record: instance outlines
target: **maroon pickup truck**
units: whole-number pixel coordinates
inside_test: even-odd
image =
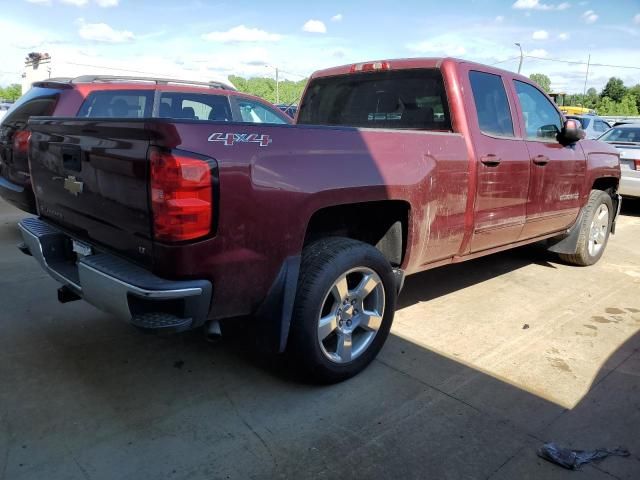
[[[618,151],[604,143],[585,139],[576,121],[566,120],[545,94],[527,78],[505,71],[454,59],[410,59],[355,64],[317,72],[311,77],[301,103],[296,125],[270,125],[178,119],[89,119],[42,117],[30,119],[30,164],[39,217],[22,220],[23,251],[34,256],[48,273],[63,284],[58,293],[62,302],[81,298],[142,328],[178,330],[203,326],[216,332],[219,320],[250,315],[265,346],[292,355],[296,365],[316,380],[331,382],[351,377],[371,362],[387,338],[405,275],[546,239],[550,249],[572,264],[591,265],[601,258],[620,207]]]

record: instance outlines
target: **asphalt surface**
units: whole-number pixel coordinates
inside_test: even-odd
[[[343,384],[321,387],[298,383],[289,375],[281,362],[253,354],[239,333],[216,344],[207,343],[197,331],[167,338],[144,334],[80,301],[62,305],[56,301],[56,283],[43,273],[33,259],[16,251],[19,236],[15,224],[24,214],[0,202],[0,479],[244,479],[293,478],[584,479],[640,479],[640,204],[627,206],[601,263],[589,268],[568,267],[536,245],[408,277],[391,335],[379,358],[361,375]],[[576,474],[537,458],[535,451],[546,440],[573,448],[628,447],[631,457],[611,457]]]

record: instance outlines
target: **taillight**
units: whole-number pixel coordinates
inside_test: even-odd
[[[391,66],[390,66],[389,62],[384,61],[382,62],[372,62],[356,64],[352,65],[350,71],[352,73],[362,72],[385,71],[390,70]]]
[[[29,148],[29,142],[31,134],[30,131],[21,130],[16,132],[14,136],[13,145],[14,153],[19,153],[27,156]]]
[[[635,160],[634,161],[635,170],[640,170],[640,159],[637,159]]]
[[[174,152],[167,152],[152,148],[149,153],[151,168],[151,195],[154,231],[154,235],[157,240],[172,241],[181,241],[190,240],[205,236],[211,232],[213,209],[213,194],[212,187],[211,166],[207,161]]]

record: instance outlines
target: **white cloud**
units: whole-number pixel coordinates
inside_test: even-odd
[[[338,22],[342,21],[343,19],[343,15],[341,14],[337,14],[332,17],[331,16],[331,21]]]
[[[78,33],[81,38],[92,41],[110,43],[122,43],[131,41],[135,38],[132,32],[125,30],[116,30],[104,23],[85,23],[83,19],[79,19],[78,22],[80,26]]]
[[[633,21],[636,24],[640,25],[640,14],[638,14],[634,16]]]
[[[557,5],[555,4],[549,4],[541,3],[540,0],[517,0],[511,7],[515,9],[528,10],[565,10],[571,7],[570,3],[566,2],[561,3]]]
[[[498,23],[502,23],[504,21],[505,17],[501,15],[496,17],[495,18],[495,22]]]
[[[97,5],[100,7],[105,8],[114,7],[118,6],[119,2],[119,0],[96,0]]]
[[[588,10],[582,14],[582,17],[586,24],[592,24],[594,23],[598,20],[599,16],[592,10]]]
[[[564,41],[569,39],[570,37],[571,36],[567,33],[563,32],[558,35],[558,39]]]
[[[446,42],[439,42],[424,41],[420,42],[407,44],[407,48],[415,53],[424,54],[433,54],[451,56],[460,56],[466,54],[466,49],[461,45],[457,45]]]
[[[82,7],[87,5],[88,4],[88,0],[61,0],[61,4],[62,3],[78,7]]]
[[[318,20],[310,19],[303,25],[302,30],[306,32],[315,33],[326,33],[327,29],[326,30],[326,26],[323,21]]]
[[[51,4],[51,0],[25,0],[29,3],[40,5],[45,5],[50,6]]]
[[[532,35],[532,39],[537,40],[545,40],[549,38],[549,35],[547,31],[543,30],[538,30],[540,31],[535,31]]]
[[[225,31],[218,31],[212,32],[202,35],[203,40],[225,43],[256,42],[274,42],[279,40],[283,37],[278,34],[272,33],[256,28],[249,28],[244,25],[240,25]]]

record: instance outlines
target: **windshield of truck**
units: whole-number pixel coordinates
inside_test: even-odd
[[[413,69],[407,70],[360,73],[320,78],[311,81],[301,105],[298,120],[299,124],[352,126],[354,127],[451,131],[451,123],[443,79],[440,71],[436,69]]]
[[[635,143],[640,143],[640,127],[636,128],[632,127],[620,128],[614,127],[601,136],[599,140],[608,142]]]

